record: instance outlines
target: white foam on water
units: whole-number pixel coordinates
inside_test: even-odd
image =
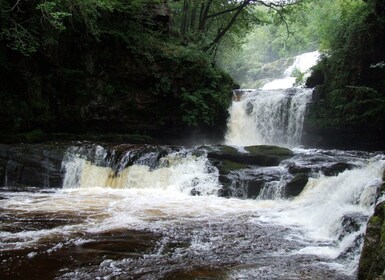
[[[294,236],[308,242],[312,240],[307,246],[291,253],[296,254],[310,254],[329,258],[330,259],[336,259],[354,244],[355,240],[361,235],[365,233],[366,225],[366,219],[355,221],[360,227],[359,231],[348,232],[341,237],[343,230],[343,218],[349,215],[355,217],[360,216],[368,218],[373,212],[377,192],[379,187],[382,182],[381,178],[385,167],[385,161],[383,156],[377,156],[368,161],[364,167],[345,171],[336,176],[315,178],[311,179],[304,190],[299,196],[292,200],[282,200],[279,206],[271,211],[267,212],[254,222],[276,223],[300,229],[301,234]],[[359,254],[357,253],[344,263],[331,263],[337,268],[347,274],[351,274],[355,272],[358,264]]]

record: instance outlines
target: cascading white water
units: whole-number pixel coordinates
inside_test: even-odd
[[[262,89],[268,90],[277,89],[283,89],[290,88],[294,86],[296,82],[296,77],[294,77],[295,71],[298,71],[304,75],[304,80],[309,74],[309,69],[316,64],[321,54],[317,51],[313,51],[315,52],[310,52],[299,55],[294,58],[294,62],[289,68],[284,71],[284,78],[276,79],[264,85]]]
[[[311,98],[311,89],[292,89],[290,90],[257,90],[242,94],[240,101],[234,101],[230,109],[230,117],[227,124],[228,128],[225,138],[226,144],[242,146],[268,144],[284,146],[296,146],[300,144],[305,113],[307,104]]]
[[[187,150],[183,150],[179,152],[174,152],[160,159],[158,166],[152,170],[146,164],[136,164],[129,166],[119,167],[119,170],[113,170],[107,161],[98,165],[90,162],[78,155],[71,154],[62,164],[66,172],[63,184],[63,189],[84,188],[106,188],[129,189],[160,189],[172,191],[183,192],[187,194],[194,192],[204,195],[216,194],[220,187],[218,181],[218,174],[216,170],[207,171],[208,165],[206,156],[194,156]],[[97,161],[102,161],[107,158],[108,151],[99,146],[96,150],[98,151]],[[130,152],[125,156],[129,156]]]
[[[311,99],[312,90],[300,88],[288,89],[293,86],[295,82],[295,78],[291,76],[294,70],[297,69],[302,72],[308,71],[310,67],[315,64],[319,56],[319,52],[311,52],[296,57],[294,63],[285,72],[286,78],[275,80],[265,85],[262,89],[242,91],[237,92],[237,101],[234,100],[229,110],[230,114],[227,126],[228,128],[225,137],[226,144],[239,146],[269,144],[292,147],[300,145],[303,125],[307,105]]]

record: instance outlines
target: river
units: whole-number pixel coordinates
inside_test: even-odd
[[[0,189],[0,279],[286,279],[356,279],[357,267],[367,220],[372,213],[375,205],[380,199],[378,194],[385,163],[384,154],[355,151],[307,149],[300,146],[302,125],[311,91],[299,88],[252,90],[242,92],[238,101],[233,102],[224,146],[193,146],[187,147],[122,145],[113,147],[99,144],[78,144],[68,148],[63,159],[64,180],[61,188],[38,188],[24,189],[9,185]],[[223,165],[211,157],[222,147],[236,149],[238,154],[248,156],[247,146],[268,144],[289,147],[293,154],[276,164],[259,165],[250,163],[224,172]],[[290,193],[290,184],[299,177],[307,179],[302,189],[296,194]]]

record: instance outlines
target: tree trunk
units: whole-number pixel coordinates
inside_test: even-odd
[[[186,35],[188,28],[188,20],[189,16],[188,12],[190,3],[190,0],[184,0],[183,4],[182,15],[181,24],[181,28],[180,32],[183,37]]]
[[[202,3],[201,9],[199,22],[199,26],[198,31],[203,32],[205,32],[208,15],[210,8],[212,4],[213,0],[208,0],[206,3]]]

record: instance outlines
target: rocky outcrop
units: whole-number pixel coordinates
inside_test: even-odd
[[[62,186],[63,177],[64,175],[61,166],[63,157],[68,145],[58,144],[47,144],[25,145],[21,144],[19,145],[0,145],[0,186],[4,187],[45,187],[58,188]]]
[[[358,280],[364,280],[385,279],[385,211],[385,201],[376,206],[374,215],[370,219],[368,223],[366,233],[363,250],[361,256],[359,264],[358,273]]]
[[[254,199],[260,195],[267,183],[274,181],[280,181],[280,174],[272,172],[265,174],[263,167],[271,167],[278,166],[284,160],[292,157],[294,153],[290,150],[282,147],[261,145],[245,147],[243,151],[230,146],[222,145],[208,147],[207,156],[211,163],[219,169],[219,180],[223,187],[219,194],[220,196],[229,197],[249,198]],[[262,169],[258,171],[254,169],[256,167],[262,167]],[[294,196],[294,192],[290,192],[290,196]]]
[[[385,201],[378,204],[375,209],[373,216],[369,220],[367,226],[364,243],[359,263],[358,272],[358,280],[385,280]],[[379,195],[383,195],[385,192],[385,171],[383,174],[383,183],[380,189]]]
[[[274,166],[279,164],[283,160],[292,157],[293,155],[292,151],[288,149],[280,147],[274,146],[265,146],[267,145],[253,146],[245,147],[245,152],[239,152],[236,148],[229,146],[221,145],[219,146],[214,146],[214,148],[208,152],[208,158],[212,160],[221,160],[226,161],[225,166],[229,167],[230,163],[234,164],[246,165],[269,166]]]

